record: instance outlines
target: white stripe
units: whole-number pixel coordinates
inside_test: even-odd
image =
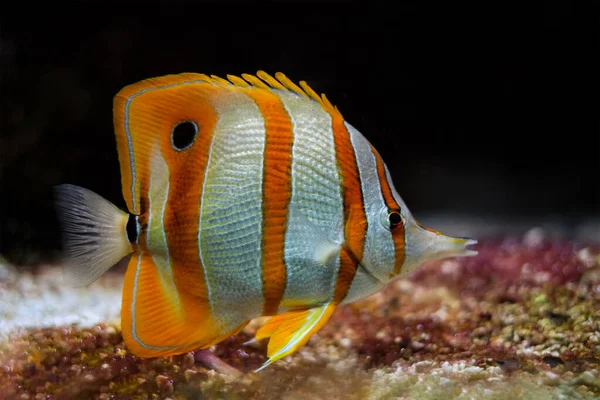
[[[371,145],[364,136],[351,125],[346,123],[347,128],[350,134],[350,139],[356,155],[358,169],[361,179],[361,185],[366,216],[368,225],[361,264],[367,271],[379,279],[384,280],[393,271],[395,258],[395,246],[391,232],[382,225],[382,215],[387,215],[387,206],[381,190],[381,183],[377,174],[376,159],[372,151]],[[354,292],[359,288],[362,292],[366,289],[364,286],[366,282],[353,282],[348,296],[353,297],[358,294]],[[371,278],[362,277],[372,282]]]
[[[277,91],[291,120],[294,138],[292,150],[291,183],[292,190],[285,242],[285,259],[287,274],[287,282],[282,303],[282,310],[288,307],[300,304],[307,306],[321,304],[332,299],[339,267],[339,255],[328,268],[315,262],[314,232],[305,232],[307,225],[300,222],[297,218],[306,218],[319,230],[319,234],[336,243],[342,241],[340,225],[343,221],[343,204],[333,136],[331,116],[316,102],[307,100],[289,92]],[[291,208],[300,212],[291,213]]]
[[[406,205],[398,193],[395,188],[392,180],[391,175],[386,165],[382,159],[382,162],[384,166],[385,172],[385,176],[388,184],[390,188],[394,199],[401,209],[403,214],[407,216],[410,215],[409,211]]]
[[[174,281],[169,249],[166,236],[164,220],[170,185],[169,166],[162,157],[159,148],[150,153],[151,170],[148,195],[147,196],[149,204],[148,211],[147,234],[146,246],[157,268],[162,283],[169,297],[173,299],[175,310],[181,311],[180,304],[180,296]]]
[[[139,277],[141,260],[143,253],[140,251],[138,254],[138,258],[136,268],[136,273],[135,273],[133,289],[131,306],[132,326],[132,331],[131,333],[134,340],[143,347],[157,350],[162,349],[157,347],[146,345],[137,335],[137,331],[136,326],[137,326],[135,309],[136,310],[137,295],[138,285],[138,279]]]
[[[201,201],[199,244],[211,300],[212,313],[224,331],[232,330],[244,321],[260,316],[264,301],[262,286],[262,186],[266,129],[263,116],[255,102],[243,93],[233,91],[227,94],[227,100],[216,100],[214,106],[219,118],[216,125],[207,166]]]
[[[200,202],[200,207],[198,227],[198,237],[197,239],[199,252],[199,256],[202,266],[205,284],[207,290],[207,294],[211,312],[212,314],[213,306],[211,291],[211,287],[208,280],[207,272],[208,266],[204,258],[202,248],[202,240],[201,238],[203,229],[202,228],[204,203],[204,199],[208,177],[209,167],[211,164],[213,149],[217,132],[215,131],[212,138],[209,149],[208,159],[205,167],[205,171]]]

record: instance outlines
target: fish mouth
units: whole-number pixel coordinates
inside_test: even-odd
[[[471,238],[457,238],[457,240],[461,241],[461,245],[463,246],[462,256],[473,256],[478,255],[478,250],[475,249],[470,246],[474,246],[478,244],[478,240]]]
[[[468,247],[476,245],[478,244],[478,240],[470,238],[467,238],[466,241],[465,249],[470,252],[469,255],[473,255],[473,256],[478,254],[478,250],[471,248]]]
[[[478,243],[477,239],[469,238],[452,237],[441,234],[438,234],[431,246],[431,250],[436,256],[436,258],[461,257],[469,257],[477,255],[479,252],[471,247]]]
[[[423,247],[426,247],[428,251],[434,253],[437,257],[435,258],[443,258],[456,256],[463,257],[478,255],[478,250],[476,250],[469,247],[475,245],[479,242],[475,239],[467,237],[456,237],[448,236],[439,231],[438,230],[426,227],[416,220],[414,220],[415,226],[414,235],[428,244]]]

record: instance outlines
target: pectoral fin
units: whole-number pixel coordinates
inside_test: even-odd
[[[312,335],[321,329],[331,316],[335,309],[335,305],[328,303],[322,306],[305,310],[293,311],[280,315],[275,316],[257,331],[255,339],[260,340],[270,337],[267,352],[269,359],[255,372],[258,372],[274,362],[296,351],[301,347],[306,344]]]
[[[312,258],[319,265],[330,266],[340,252],[341,248],[341,243],[338,243],[332,240],[318,227],[313,223],[296,207],[290,206],[290,218],[293,218],[299,230],[303,234],[296,239],[302,241],[306,247],[314,251]]]

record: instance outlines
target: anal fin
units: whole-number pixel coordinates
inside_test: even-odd
[[[238,332],[246,325],[248,321],[239,321],[236,326],[223,326],[212,316],[208,299],[193,294],[181,287],[177,287],[173,281],[169,281],[159,272],[159,268],[152,256],[144,251],[131,257],[125,276],[121,314],[123,339],[128,348],[134,355],[142,357],[153,357],[175,355],[208,347]],[[186,283],[179,282],[180,286]]]
[[[335,305],[331,303],[327,303],[321,306],[305,310],[292,311],[279,315],[273,317],[258,330],[255,337],[258,341],[269,337],[269,342],[266,355],[270,358],[255,372],[258,372],[274,362],[284,357],[293,353],[306,344],[312,335],[321,329],[331,316],[335,309]]]

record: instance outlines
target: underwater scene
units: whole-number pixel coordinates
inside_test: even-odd
[[[102,399],[369,400],[600,400],[600,52],[597,2],[206,2],[149,0],[142,2],[14,2],[3,10],[0,37],[0,400]]]

